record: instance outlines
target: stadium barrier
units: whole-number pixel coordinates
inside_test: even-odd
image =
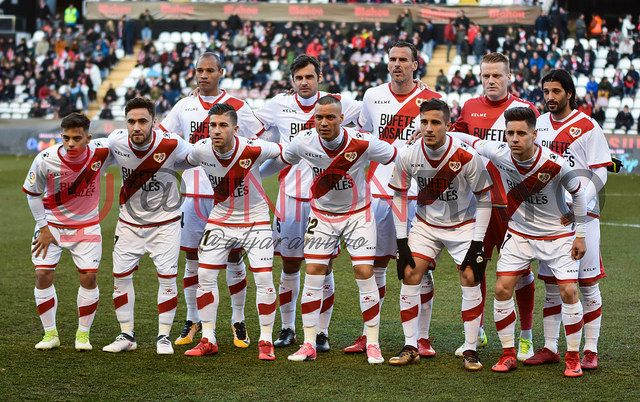
[[[39,152],[61,141],[60,120],[28,119],[11,120],[7,119],[0,119],[0,155],[35,155]],[[621,173],[629,174],[640,174],[640,136],[630,135],[621,135],[605,134],[612,154],[623,161],[624,166]],[[95,138],[105,137],[114,130],[127,128],[124,121],[104,120],[91,120],[90,134]]]
[[[466,17],[480,25],[502,25],[506,24],[525,25],[533,25],[540,12],[540,7],[516,6],[490,7],[442,7],[429,5],[313,4],[251,3],[188,3],[148,2],[85,2],[85,18],[89,20],[120,19],[123,15],[138,16],[148,8],[155,20],[211,20],[213,15],[219,20],[224,20],[236,13],[242,20],[257,21],[291,21],[295,22],[314,21],[349,22],[353,23],[370,22],[395,23],[401,13],[408,8],[415,21],[422,22],[428,19],[437,24],[446,24],[449,18],[457,18],[460,11],[464,11]]]

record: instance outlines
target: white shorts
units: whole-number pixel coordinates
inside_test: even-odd
[[[175,277],[177,273],[178,258],[180,249],[179,245],[180,235],[180,220],[157,226],[143,227],[137,227],[118,221],[116,227],[113,254],[113,276],[122,277],[129,275],[138,268],[139,259],[148,252],[156,267],[158,277]]]
[[[412,252],[412,256],[426,260],[430,262],[429,269],[434,269],[442,251],[445,247],[455,262],[458,266],[462,263],[473,239],[474,225],[473,221],[457,227],[451,228],[444,228],[431,226],[419,219],[416,219],[414,224],[410,231],[408,239],[408,244]]]
[[[342,237],[351,256],[352,265],[367,264],[372,265],[375,258],[376,242],[376,227],[372,209],[370,207],[350,215],[328,215],[312,210],[310,212],[309,221],[305,235],[305,243],[304,252],[306,264],[312,263],[328,265],[329,261],[333,257]]]
[[[48,248],[46,258],[42,258],[43,254],[41,251],[37,258],[32,253],[32,261],[36,269],[43,269],[54,270],[58,263],[63,249],[68,249],[79,272],[84,273],[93,273],[97,272],[102,254],[102,246],[101,229],[99,224],[79,229],[64,228],[60,228],[49,225],[50,231],[58,243],[58,245],[51,243]],[[40,234],[40,229],[36,226],[33,238],[34,242]]]
[[[304,258],[304,236],[309,217],[310,207],[310,202],[298,200],[288,195],[284,195],[284,205],[281,205],[282,200],[279,194],[276,206],[276,210],[283,214],[282,221],[275,216],[273,225],[274,253],[287,260],[297,260],[302,261]]]
[[[274,249],[273,244],[272,231],[269,224],[260,224],[248,227],[223,226],[210,223],[206,225],[198,253],[199,267],[209,269],[226,269],[229,252],[241,248],[245,250],[249,261],[249,269],[254,272],[268,272],[272,271]]]
[[[374,212],[377,232],[376,249],[376,259],[389,258],[395,259],[397,254],[396,233],[393,217],[394,212],[391,206],[392,199],[374,197],[372,201],[372,208]],[[416,208],[416,199],[409,199],[407,205],[408,212],[407,219],[407,231],[409,231],[415,216]]]
[[[182,225],[180,244],[180,249],[187,252],[197,252],[203,232],[214,203],[212,198],[194,197],[184,197],[181,207],[182,216],[181,227]],[[195,209],[197,205],[199,208]]]
[[[497,276],[504,276],[525,274],[529,269],[529,265],[532,261],[538,259],[541,263],[546,263],[549,269],[558,282],[567,283],[577,282],[578,278],[578,261],[571,259],[571,253],[574,236],[568,236],[550,240],[526,238],[508,230],[501,248],[497,263]]]
[[[603,265],[600,250],[600,229],[599,218],[588,219],[586,226],[586,233],[585,240],[587,249],[583,258],[579,260],[579,275],[578,280],[580,284],[588,284],[596,281],[606,276]],[[538,273],[538,278],[550,283],[555,283],[556,279],[552,272],[546,263],[540,262]]]

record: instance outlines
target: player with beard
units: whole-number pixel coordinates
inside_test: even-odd
[[[583,369],[596,369],[598,365],[597,343],[600,330],[602,300],[599,288],[599,279],[605,277],[600,250],[599,202],[598,194],[607,181],[607,169],[611,164],[609,147],[601,128],[595,121],[577,109],[576,92],[572,77],[565,70],[552,70],[542,79],[543,91],[548,112],[538,118],[537,122],[538,142],[566,159],[570,166],[577,170],[586,193],[587,211],[586,234],[587,252],[581,260],[578,280],[584,312],[584,332],[585,336],[584,353],[581,365]],[[536,352],[534,356],[524,361],[525,364],[539,364],[559,362],[558,341],[561,319],[561,301],[559,285],[547,263],[540,262],[538,277],[545,281],[545,303],[543,311],[545,346]],[[567,196],[567,203],[572,200]]]

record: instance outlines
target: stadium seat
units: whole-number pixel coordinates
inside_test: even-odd
[[[277,69],[271,72],[271,79],[274,81],[279,81],[283,79],[283,75],[281,71]]]
[[[191,32],[186,32],[186,31],[181,33],[181,38],[182,42],[187,43],[191,42],[192,39]]]
[[[9,113],[2,113],[1,115],[0,113],[0,118],[3,119],[11,119],[11,114]]]
[[[607,133],[612,132],[615,127],[615,123],[612,121],[606,121],[603,126],[603,130]]]
[[[123,49],[119,48],[115,50],[115,54],[117,59],[119,60],[125,57],[125,53]]]
[[[583,98],[586,94],[587,93],[586,88],[585,86],[577,86],[576,89],[576,94],[578,98]]]
[[[171,39],[171,35],[169,32],[165,31],[164,31],[162,32],[161,32],[158,38],[158,41],[165,43],[165,42],[169,42]]]
[[[632,127],[627,133],[627,135],[638,135],[638,133],[637,129]]]
[[[626,106],[630,108],[633,108],[634,100],[634,99],[630,97],[626,97],[624,98],[623,98],[620,104],[620,107],[618,108],[622,109],[625,105]]]
[[[192,33],[191,34],[191,39],[197,44],[203,41],[203,36],[201,32],[194,32]]]
[[[594,67],[596,68],[600,68],[604,69],[605,68],[607,63],[606,60],[606,55],[605,58],[597,58],[594,63]]]
[[[616,134],[620,135],[621,133],[622,135],[626,134],[624,129],[615,129],[613,133]]]
[[[175,31],[173,33],[172,31],[170,38],[171,42],[175,43],[179,43],[181,40],[181,33],[176,31]]]
[[[631,113],[635,121],[637,121],[640,116],[640,109],[633,109],[632,108]]]
[[[640,58],[637,58],[632,61],[632,65],[634,65],[634,67],[636,70],[640,70]]]
[[[231,88],[233,84],[233,80],[230,78],[224,78],[221,82],[220,87],[224,89]]]
[[[589,46],[591,46],[591,48],[595,50],[596,49],[598,48],[598,44],[597,40],[592,38],[592,39],[589,40]],[[586,45],[585,48],[586,49],[587,49]]]
[[[624,71],[628,70],[631,65],[631,61],[627,58],[623,58],[619,60],[617,67],[618,68],[622,69]]]
[[[619,109],[621,106],[621,101],[619,97],[613,97],[613,96],[609,98],[609,100],[608,107],[610,108]]]
[[[611,119],[615,120],[615,118],[617,115],[619,111],[617,108],[608,107],[606,110],[605,115],[607,119]]]
[[[472,95],[468,93],[465,93],[460,96],[460,101],[459,103],[460,107],[463,107],[466,102],[467,101],[472,98]]]
[[[172,52],[175,48],[175,44],[172,42],[166,42],[165,44],[164,42],[164,47],[167,52]]]
[[[609,68],[605,68],[604,72],[604,76],[609,77],[610,77],[610,81],[613,82],[613,78],[615,75],[616,70],[612,67],[607,67]]]
[[[580,75],[577,79],[576,86],[579,87],[586,87],[587,83],[589,82],[589,78],[588,77],[584,75]]]
[[[599,83],[602,78],[604,77],[604,70],[603,68],[595,67],[593,71],[593,76],[597,79],[595,80]]]
[[[455,6],[459,5],[460,0],[446,0],[446,5],[449,6]]]
[[[575,39],[573,38],[567,38],[564,43],[563,48],[568,50],[571,51],[575,46]]]
[[[605,47],[601,47],[597,52],[597,59],[606,59],[608,53],[608,49]]]
[[[451,92],[447,97],[447,102],[450,106],[454,100],[459,103],[460,101],[460,95],[456,92]]]

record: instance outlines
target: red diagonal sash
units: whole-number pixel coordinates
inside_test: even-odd
[[[472,160],[472,155],[458,148],[443,166],[433,177],[429,182],[428,185],[422,188],[418,192],[417,199],[420,204],[425,205],[430,205],[438,199],[449,187],[451,183],[466,164]]]
[[[146,159],[143,160],[135,170],[135,174],[129,175],[124,181],[120,193],[119,201],[121,205],[125,203],[160,169],[169,158],[178,145],[177,139],[162,138],[160,142],[156,148],[150,152]]]
[[[314,179],[311,188],[311,194],[314,199],[319,199],[328,193],[333,187],[337,183],[346,176],[349,170],[359,159],[366,150],[370,142],[351,138],[344,150],[334,159],[327,169]]]
[[[244,183],[244,179],[260,155],[262,150],[258,147],[250,146],[246,146],[240,155],[236,160],[227,173],[217,185],[213,188],[214,194],[214,204],[226,201],[229,197],[232,191]],[[240,164],[247,160],[251,161],[246,167],[242,167]]]
[[[507,197],[507,212],[510,218],[524,200],[542,190],[547,184],[551,182],[556,175],[560,172],[561,166],[551,161],[547,160],[539,169],[531,174],[516,186],[509,190]]]
[[[567,144],[567,148],[575,141],[592,128],[590,127],[585,127],[585,121],[581,119],[570,124],[566,124],[553,140],[552,142],[555,143]],[[553,152],[557,154],[562,155],[559,151],[558,147],[549,147]],[[561,147],[562,151],[566,151],[566,147]]]
[[[78,194],[81,194],[87,187],[99,174],[102,166],[109,154],[109,150],[106,148],[96,148],[94,154],[88,162],[84,165],[84,169],[66,189],[49,195],[43,199],[44,208],[51,209],[66,204]]]

